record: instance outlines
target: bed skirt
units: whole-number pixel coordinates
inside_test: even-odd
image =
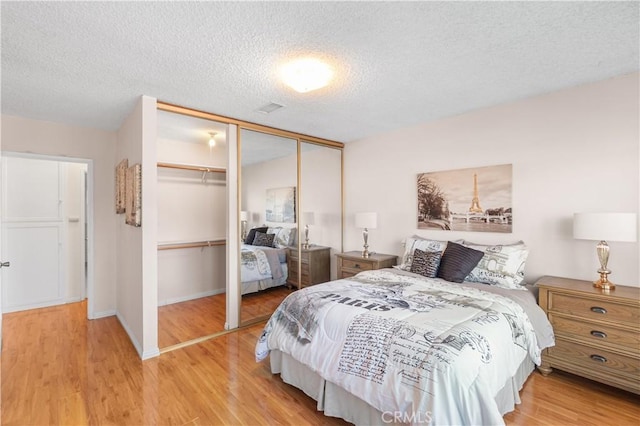
[[[307,367],[281,351],[271,349],[270,356],[271,370],[273,374],[279,374],[284,382],[302,390],[305,394],[317,401],[317,409],[324,412],[326,416],[341,418],[357,425],[387,425],[391,423],[392,416],[388,413],[384,414],[357,397],[331,382],[326,381]],[[527,356],[514,376],[497,394],[495,400],[502,415],[514,410],[516,404],[520,404],[519,392],[528,377],[534,369],[535,365]]]

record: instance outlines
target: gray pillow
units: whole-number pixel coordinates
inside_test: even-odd
[[[464,281],[466,277],[475,267],[484,256],[484,252],[466,247],[462,245],[449,241],[442,256],[439,268],[436,276],[451,282],[460,283]]]
[[[252,245],[256,246],[260,246],[273,247],[273,243],[275,236],[275,234],[268,234],[260,232],[256,232],[254,240]]]
[[[426,277],[432,278],[436,277],[442,254],[441,252],[425,251],[416,248],[413,253],[413,259],[410,271]]]
[[[261,232],[266,233],[268,229],[268,227],[264,226],[266,227],[262,227],[252,228],[247,235],[245,239],[244,243],[248,245],[252,245],[255,238],[256,231],[257,232]]]

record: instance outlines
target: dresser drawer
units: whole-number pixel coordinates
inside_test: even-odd
[[[640,321],[640,312],[637,308],[632,306],[619,304],[601,299],[584,298],[565,294],[553,292],[549,292],[548,310],[552,312],[560,312],[583,318],[618,323],[623,323],[632,326],[637,326]]]
[[[372,265],[370,262],[362,261],[356,261],[348,259],[343,259],[342,262],[342,267],[345,269],[349,269],[358,271],[371,270],[373,269]]]
[[[640,332],[621,329],[614,326],[596,324],[577,319],[563,317],[549,313],[549,319],[553,326],[554,331],[557,336],[562,336],[579,339],[588,342],[592,342],[608,346],[620,347],[623,350],[627,350],[640,356]]]
[[[610,374],[618,376],[622,376],[640,381],[640,358],[622,355],[605,350],[595,348],[585,345],[566,341],[560,338],[556,340],[556,345],[548,349],[549,356],[559,359],[566,363],[570,363],[577,366],[581,366],[590,370],[595,374]]]

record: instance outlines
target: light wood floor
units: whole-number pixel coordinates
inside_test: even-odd
[[[160,349],[223,331],[226,319],[226,293],[217,295],[210,296],[173,304],[161,306],[158,310],[158,344]],[[253,322],[256,318],[264,317],[271,314],[285,297],[293,291],[284,286],[280,286],[251,294],[243,295],[241,305],[241,319],[243,323]]]
[[[345,425],[341,420],[326,417],[315,410],[316,402],[270,373],[268,363],[256,363],[254,359],[255,343],[262,330],[262,323],[195,345],[166,353],[155,359],[140,361],[126,334],[115,317],[86,321],[86,304],[78,303],[3,315],[3,344],[1,360],[1,416],[3,425],[72,425],[95,424],[136,425],[174,424],[181,425],[248,424]],[[638,396],[569,375],[555,373],[545,378],[536,372],[530,377],[521,393],[523,403],[505,418],[507,425],[638,425],[640,410]]]

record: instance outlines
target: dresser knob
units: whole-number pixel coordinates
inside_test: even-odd
[[[590,355],[590,358],[595,361],[603,363],[606,363],[607,361],[608,360],[604,357],[599,355],[592,354],[594,355]]]
[[[605,308],[599,307],[590,307],[591,311],[597,313],[602,314],[606,314],[607,312]]]
[[[592,330],[590,333],[592,336],[600,338],[605,338],[607,337],[606,333],[600,331]]]
[[[360,268],[360,265],[359,264],[355,264],[355,268]]]

